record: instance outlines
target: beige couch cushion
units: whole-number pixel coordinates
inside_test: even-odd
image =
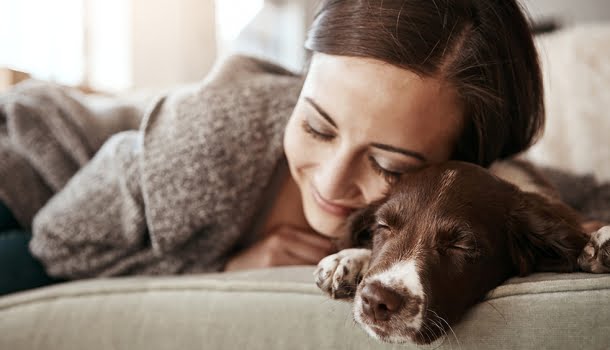
[[[286,267],[246,272],[159,278],[136,277],[74,282],[15,295],[0,299],[0,349],[273,349],[369,349],[416,348],[412,345],[395,346],[383,344],[371,339],[353,322],[349,303],[331,300],[324,296],[312,282],[313,267]],[[610,340],[610,275],[574,274],[539,274],[524,278],[515,278],[491,292],[485,301],[472,309],[461,323],[454,327],[455,333],[426,348],[452,349],[514,349],[518,348],[543,349],[606,349]]]

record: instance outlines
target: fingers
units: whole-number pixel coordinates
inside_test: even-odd
[[[275,266],[292,265],[315,265],[323,258],[336,252],[333,242],[329,239],[316,233],[293,227],[286,225],[282,225],[271,230],[267,236],[262,240],[247,248],[231,258],[225,267],[226,271],[254,268],[262,268]]]
[[[285,233],[304,243],[320,249],[329,253],[335,253],[336,249],[334,243],[329,238],[314,232],[301,230],[290,227],[285,227]]]
[[[590,220],[581,223],[581,227],[584,232],[588,234],[591,234],[595,232],[607,224],[597,220]]]
[[[297,229],[292,227],[285,226],[275,233],[280,238],[277,243],[287,256],[288,260],[284,260],[283,262],[290,265],[303,264],[309,265],[318,263],[323,258],[335,252],[334,244],[327,238],[316,233]],[[287,258],[283,256],[282,258]]]
[[[315,265],[323,258],[329,255],[328,251],[323,251],[309,245],[295,242],[295,244],[288,246],[285,253],[292,257],[294,261],[292,264]]]

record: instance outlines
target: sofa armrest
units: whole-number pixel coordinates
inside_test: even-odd
[[[352,319],[349,302],[330,300],[319,291],[312,281],[313,266],[303,267],[288,267],[230,273],[165,277],[161,278],[139,277],[88,280],[57,285],[0,298],[0,348],[5,349],[203,349],[288,349],[292,348],[315,349],[416,349],[414,345],[395,345],[383,344],[368,337]],[[610,342],[610,275],[576,274],[538,274],[523,278],[514,278],[490,292],[485,301],[475,306],[447,337],[440,339],[429,348],[493,349],[538,348],[568,349],[583,348],[605,348]]]

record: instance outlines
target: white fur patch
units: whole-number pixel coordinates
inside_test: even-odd
[[[318,287],[334,298],[340,292],[340,288],[346,284],[355,286],[358,276],[362,275],[368,270],[371,253],[370,249],[362,249],[353,248],[342,250],[335,254],[330,255],[319,261],[317,269],[313,272]]]
[[[424,292],[417,268],[416,259],[409,259],[411,260],[399,262],[393,265],[388,269],[375,275],[367,277],[365,281],[367,283],[377,282],[390,289],[396,289],[405,288],[409,290],[412,295],[420,297],[423,301],[424,297]],[[423,322],[422,311],[420,307],[419,313],[409,322],[405,325],[419,331]],[[356,298],[356,310],[361,310],[361,298]]]
[[[416,261],[413,259],[406,261],[397,263],[393,265],[388,269],[374,276],[367,278],[368,283],[369,282],[379,281],[381,284],[390,288],[397,287],[401,287],[408,288],[413,295],[423,297],[423,288],[417,270]]]
[[[598,245],[600,246],[602,245],[609,240],[610,240],[610,226],[604,226],[598,230],[593,239],[595,239]]]

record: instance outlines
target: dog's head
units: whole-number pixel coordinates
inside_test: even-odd
[[[481,167],[461,162],[449,162],[444,164],[431,166],[402,178],[393,188],[385,200],[374,204],[354,214],[350,219],[354,238],[372,243],[372,254],[369,269],[358,286],[354,302],[354,317],[371,336],[389,342],[413,341],[420,343],[430,342],[446,332],[448,325],[459,319],[466,309],[482,299],[486,293],[512,275],[525,275],[535,271],[573,271],[577,269],[576,259],[588,239],[579,229],[578,217],[567,207],[532,193],[523,192],[513,185],[494,176]]]

